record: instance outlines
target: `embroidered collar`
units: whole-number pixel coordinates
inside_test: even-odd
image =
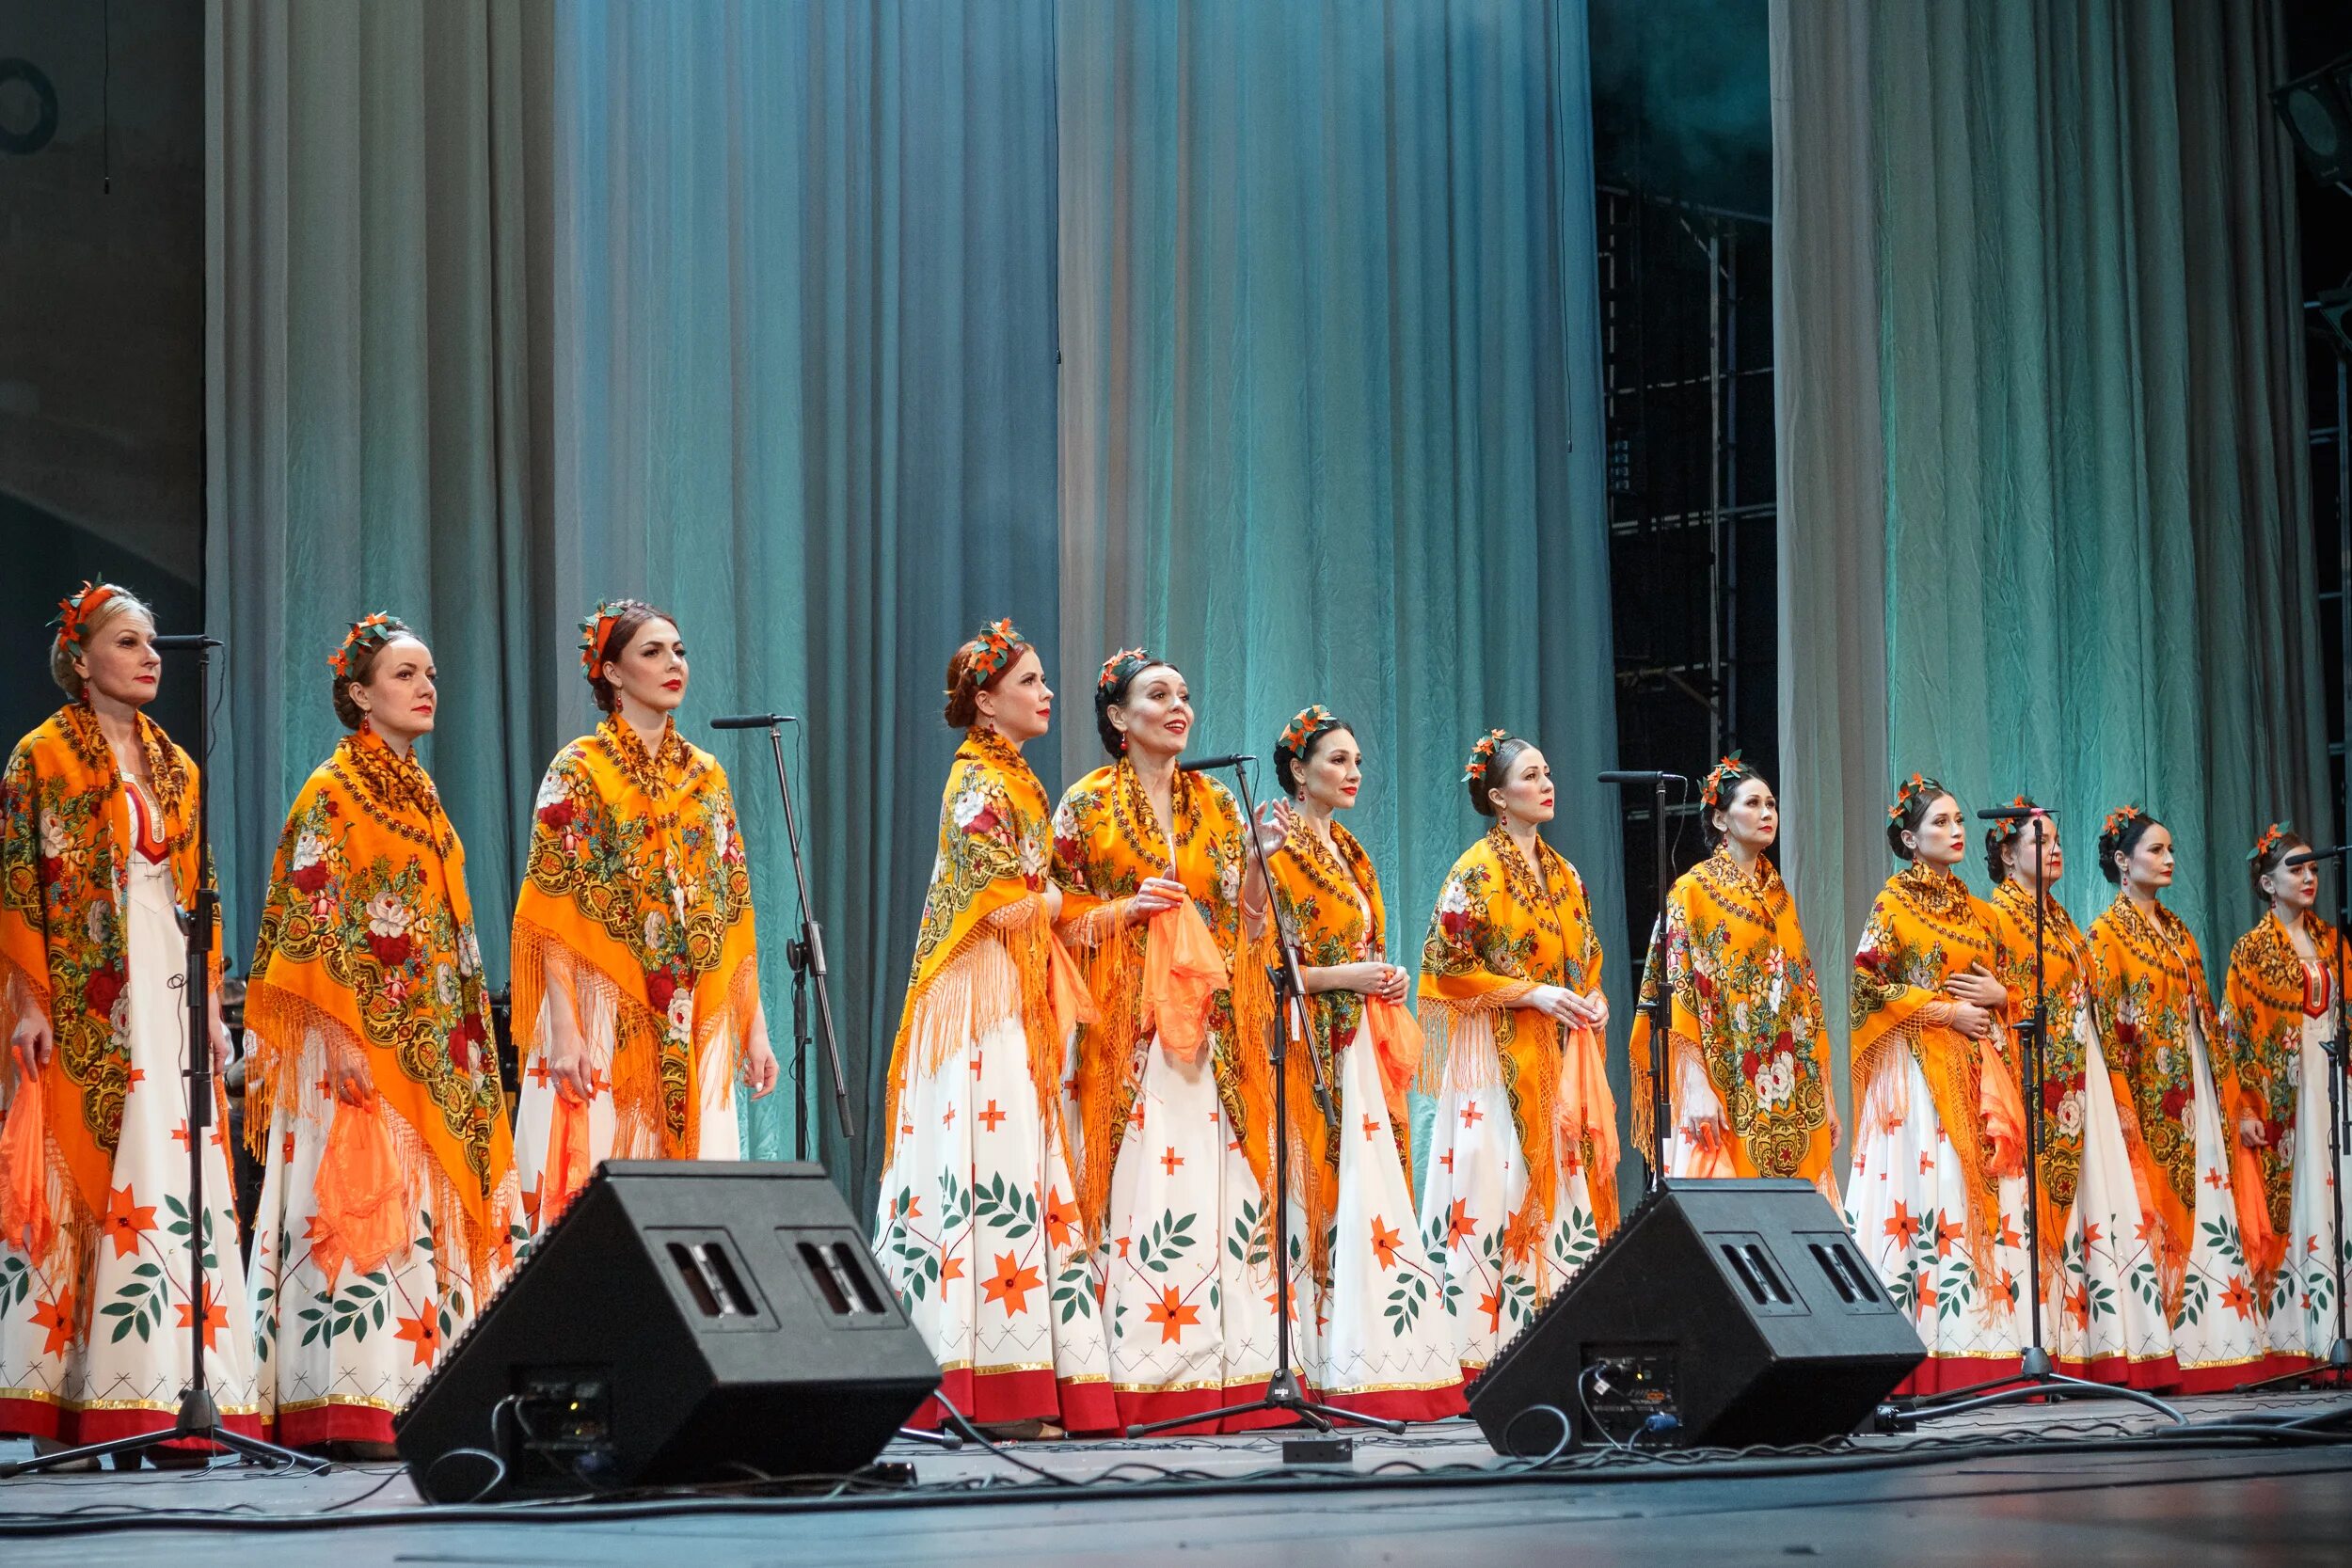
[[[599,724],[597,733],[628,781],[647,796],[657,800],[677,784],[689,760],[687,745],[677,732],[674,720],[666,715],[660,741],[649,754],[635,728],[617,714],[611,714]]]

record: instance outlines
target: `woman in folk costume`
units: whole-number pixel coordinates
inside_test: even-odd
[[[2150,1173],[2128,1085],[2101,1047],[2092,1002],[2093,960],[2088,939],[2051,891],[2065,868],[2058,823],[2047,816],[1994,822],[1987,832],[1986,863],[1994,892],[1988,900],[2001,942],[2000,973],[2021,1025],[2035,1005],[2035,897],[2041,895],[2042,991],[2049,1020],[2042,1057],[2039,1191],[2043,1344],[2067,1374],[2138,1387],[2162,1387],[2177,1375],[2145,1200]],[[2020,1034],[2020,1088],[2032,1105]],[[2034,803],[2021,795],[2012,805],[2031,810]],[[2037,857],[2035,822],[2042,833]]]
[[[1216,780],[1178,768],[1195,716],[1182,673],[1137,648],[1106,660],[1093,697],[1099,733],[1114,761],[1071,785],[1055,813],[1055,875],[1063,894],[1059,930],[1083,970],[1099,1017],[1078,1032],[1070,1117],[1084,1236],[1098,1252],[1098,1285],[1120,1421],[1131,1425],[1202,1412],[1259,1398],[1276,1368],[1276,1281],[1272,1271],[1270,983],[1260,962],[1266,897],[1233,796]],[[1229,1418],[1227,1429],[1287,1422],[1289,1416],[1271,1412]]]
[[[2023,1292],[2024,1108],[2009,1052],[2014,1002],[2003,979],[2000,927],[1993,910],[1971,895],[1953,871],[1965,853],[1965,822],[1959,802],[1934,780],[1914,773],[1889,811],[1889,847],[1911,865],[1889,879],[1872,907],[1853,961],[1850,1004],[1856,1131],[1847,1194],[1848,1223],[1930,1352],[1930,1358],[1905,1384],[1908,1392],[1932,1393],[2015,1371],[2023,1343],[2017,1303]]]
[[[1356,804],[1362,779],[1362,751],[1351,727],[1318,704],[1296,716],[1278,740],[1273,758],[1288,804],[1270,801],[1263,814],[1286,834],[1268,861],[1269,875],[1296,940],[1312,1061],[1295,1050],[1288,1059],[1292,1166],[1310,1267],[1300,1277],[1314,1308],[1298,1316],[1309,1384],[1324,1402],[1390,1418],[1423,1421],[1464,1413],[1457,1324],[1439,1259],[1419,1242],[1412,1191],[1406,1094],[1419,1070],[1422,1039],[1405,1006],[1410,973],[1387,959],[1387,920],[1379,881],[1365,848],[1333,816]],[[1318,1074],[1328,1089],[1334,1117],[1327,1120],[1313,1090]]]
[[[718,761],[679,736],[673,718],[684,701],[689,673],[686,645],[671,618],[639,600],[602,603],[581,625],[581,665],[604,721],[557,753],[538,791],[526,868],[513,924],[513,1018],[524,1069],[516,1125],[516,1156],[534,1235],[554,1221],[597,1164],[609,1158],[734,1160],[741,1146],[732,1085],[739,1077],[757,1098],[771,1091],[778,1075],[759,992],[750,879],[727,779]]]
[[[1770,785],[1734,754],[1721,760],[1701,785],[1702,820],[1713,849],[1709,857],[1678,879],[1667,895],[1663,953],[1672,1010],[1671,1132],[1664,1150],[1669,1176],[1689,1178],[1796,1178],[1813,1181],[1834,1204],[1838,1197],[1831,1159],[1837,1133],[1828,1041],[1817,978],[1789,893],[1766,852],[1777,839],[1777,803]],[[1646,1160],[1652,1148],[1651,1019],[1660,979],[1653,952],[1630,1043],[1635,1141]]]
[[[199,864],[195,832],[200,780],[189,757],[141,710],[157,693],[161,670],[151,612],[125,589],[87,584],[64,603],[49,667],[70,702],[15,746],[0,785],[0,1023],[10,1047],[0,1069],[0,1434],[30,1434],[40,1451],[135,1435],[170,1426],[190,1374],[190,1330],[202,1313],[209,1381],[227,1426],[260,1436],[247,1299],[235,1269],[238,1229],[226,1151],[226,1101],[215,1102],[205,1140],[206,1300],[193,1304],[186,1267],[189,1194],[185,942],[179,924],[211,870]],[[208,1044],[216,1069],[229,1060],[215,966]],[[202,1463],[210,1444],[148,1450],[157,1465]]]
[[[1549,763],[1533,743],[1496,729],[1475,743],[1462,777],[1473,809],[1496,825],[1456,861],[1443,884],[1422,952],[1420,992],[1425,1037],[1420,1085],[1438,1099],[1420,1212],[1423,1241],[1444,1262],[1447,1296],[1459,1316],[1463,1370],[1473,1374],[1585,1263],[1618,1221],[1616,1108],[1605,1079],[1602,1037],[1610,1010],[1600,988],[1602,956],[1581,877],[1539,833],[1556,811]]]
[[[1119,1424],[1089,1250],[1082,1234],[1063,1114],[1067,1039],[1093,1013],[1083,985],[1052,932],[1063,900],[1052,879],[1052,800],[1021,752],[1049,731],[1054,699],[1038,653],[1008,621],[997,621],[958,649],[947,669],[946,721],[964,732],[943,795],[938,854],[922,912],[913,973],[887,1078],[888,1162],[882,1177],[875,1250],[901,1302],[944,1370],[943,1395],[973,1420],[1027,1430],[1109,1430]],[[919,1419],[936,1421],[938,1407],[927,1404]]]
[[[363,1458],[390,1456],[391,1418],[429,1375],[443,1346],[465,1328],[511,1269],[519,1227],[512,1152],[460,844],[414,747],[436,725],[436,673],[429,650],[403,623],[379,613],[354,625],[331,663],[334,710],[350,732],[296,794],[274,861],[247,994],[247,1142],[265,1167],[249,1274],[257,1318],[262,1394],[279,1441]]]
[[[2144,1200],[2157,1250],[2159,1290],[2170,1320],[2179,1386],[2191,1393],[2227,1387],[2258,1374],[2266,1348],[2257,1275],[2244,1246],[2233,1175],[2238,1141],[2229,1124],[2215,1066],[2222,1042],[2199,945],[2184,922],[2159,900],[2174,873],[2174,850],[2168,828],[2135,804],[2109,813],[2100,839],[2101,870],[2120,892],[2088,932],[2095,969],[2093,1004],[2106,1059],[2124,1080],[2150,1166]]]
[[[2235,1132],[2235,1188],[2242,1241],[2265,1302],[2268,1347],[2274,1355],[2321,1360],[2335,1339],[2335,1223],[2331,1189],[2352,1173],[2348,1161],[2330,1178],[2328,1047],[2338,1029],[2338,933],[2313,911],[2318,891],[2316,862],[2288,866],[2287,856],[2310,847],[2283,824],[2271,824],[2249,855],[2256,894],[2270,906],[2261,922],[2234,945],[2225,984],[2228,1060],[2219,1069],[2225,1130]]]

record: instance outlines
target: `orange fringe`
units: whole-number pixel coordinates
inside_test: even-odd
[[[661,1044],[667,1022],[635,994],[632,983],[606,974],[550,931],[531,922],[518,922],[513,930],[513,1024],[525,1064],[544,1058],[551,1048],[551,1032],[540,1024],[550,977],[573,1004],[575,1022],[594,1067],[609,1074],[615,1107],[614,1158],[691,1159],[699,1147],[701,1089],[698,1073],[689,1073],[683,1136],[671,1135],[661,1085]],[[728,1006],[712,1018],[696,1018],[694,1063],[699,1067],[704,1042],[739,1019],[746,1022],[733,1029],[736,1077],[748,1048],[748,1021],[756,1003],[756,966],[746,960],[727,981]],[[591,1037],[586,1026],[592,1006],[611,1008],[614,1032],[610,1048]]]
[[[1079,1032],[1075,1076],[1078,1123],[1075,1172],[1079,1206],[1089,1248],[1099,1246],[1103,1239],[1112,1171],[1136,1084],[1138,1065],[1136,1052],[1144,937],[1140,926],[1122,926],[1109,932],[1099,945],[1082,947],[1076,957],[1098,1012],[1097,1022]],[[1082,942],[1092,933],[1089,923],[1080,922],[1066,927]]]

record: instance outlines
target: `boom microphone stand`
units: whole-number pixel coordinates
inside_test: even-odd
[[[151,646],[164,651],[189,650],[197,654],[199,689],[195,736],[198,764],[197,876],[190,914],[181,916],[185,939],[183,983],[186,1005],[187,1143],[189,1166],[188,1290],[190,1305],[190,1379],[181,1392],[177,1418],[168,1428],[53,1452],[0,1467],[0,1479],[71,1466],[109,1455],[141,1453],[175,1441],[197,1438],[232,1451],[247,1461],[320,1472],[328,1468],[327,1461],[226,1429],[207,1379],[207,1253],[214,1242],[204,1194],[203,1132],[215,1119],[215,1084],[209,1036],[209,974],[218,895],[212,881],[209,808],[211,791],[209,680],[211,651],[223,643],[209,636],[191,634],[153,638]]]
[[[1274,1075],[1274,1229],[1271,1246],[1277,1278],[1277,1367],[1260,1399],[1204,1412],[1128,1427],[1127,1437],[1139,1438],[1156,1432],[1263,1411],[1290,1413],[1318,1432],[1329,1433],[1335,1421],[1351,1422],[1400,1434],[1406,1429],[1404,1421],[1380,1418],[1310,1400],[1294,1370],[1291,1327],[1294,1292],[1288,1237],[1290,1148],[1286,1059],[1289,1049],[1304,1050],[1321,1076],[1306,1024],[1295,935],[1275,895],[1255,825],[1256,813],[1244,765],[1254,757],[1234,756],[1206,759],[1185,770],[1231,766],[1241,794],[1245,830],[1278,930],[1279,962],[1270,968],[1281,1017],[1270,1035],[1269,1053]],[[1326,1091],[1318,1096],[1328,1117],[1332,1106]]]
[[[2335,1337],[2324,1362],[2241,1386],[2239,1392],[2330,1377],[2338,1386],[2352,1369],[2352,1339],[2347,1339],[2342,1170],[2344,1117],[2345,1028],[2344,977],[2345,974],[2344,927],[2352,919],[2352,879],[2340,878],[2334,959],[2334,1009],[2330,1037],[2324,1048],[2328,1062],[2329,1183],[2334,1230],[2332,1264],[2336,1325]],[[2284,865],[2296,866],[2322,860],[2343,861],[2352,854],[2352,845],[2301,851],[2285,857]]]
[[[1602,784],[1646,784],[1653,789],[1654,870],[1656,888],[1656,915],[1644,971],[1646,975],[1654,964],[1659,981],[1651,1005],[1651,1062],[1653,1130],[1645,1192],[1658,1192],[1663,1180],[1672,1109],[1670,1082],[1672,1011],[1671,990],[1664,970],[1664,918],[1671,888],[1671,871],[1666,833],[1666,785],[1669,781],[1687,785],[1688,781],[1670,773],[1652,770],[1605,771],[1597,777]]]
[[[842,1059],[835,1032],[827,982],[828,973],[820,928],[813,911],[800,833],[781,743],[781,724],[800,721],[789,715],[765,714],[721,717],[710,721],[713,730],[766,729],[771,738],[801,917],[799,935],[787,942],[787,955],[793,975],[793,1046],[790,1074],[794,1089],[794,1159],[809,1159],[807,1119],[804,1097],[810,1042],[808,999],[812,978],[833,1083],[839,1129],[844,1141],[855,1140]]]
[[[1979,812],[1979,818],[1994,821],[2029,819],[2034,845],[2034,1006],[2019,1032],[2026,1080],[2026,1203],[2029,1296],[2029,1335],[2017,1373],[1968,1386],[1912,1405],[1895,1418],[1899,1426],[1997,1405],[2070,1398],[2115,1398],[2134,1401],[2185,1425],[2185,1418],[2169,1404],[2137,1389],[2098,1383],[2058,1371],[2042,1341],[2039,1196],[2045,1039],[2048,1019],[2045,973],[2046,899],[2051,896],[2043,875],[2047,810],[2005,806]]]

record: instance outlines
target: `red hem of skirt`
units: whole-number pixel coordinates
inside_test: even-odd
[[[2280,1376],[2291,1371],[2298,1371],[2314,1365],[2312,1357],[2297,1354],[2281,1354],[2273,1353],[2247,1362],[2223,1365],[2195,1366],[2179,1369],[2173,1381],[2165,1386],[2167,1391],[2186,1396],[2233,1391],[2243,1385]]]
[[[1120,1426],[1126,1428],[1207,1413],[1231,1405],[1246,1404],[1263,1399],[1268,1385],[1266,1381],[1214,1388],[1120,1391],[1116,1397]],[[1201,1435],[1234,1433],[1296,1424],[1297,1418],[1285,1410],[1261,1410],[1230,1417],[1212,1422],[1192,1422],[1154,1435]]]
[[[137,1408],[74,1411],[49,1401],[12,1398],[0,1400],[0,1434],[47,1439],[76,1447],[108,1442],[166,1430],[175,1421],[177,1411]],[[222,1416],[222,1427],[241,1435],[261,1439],[264,1434],[263,1423],[257,1414],[230,1414]],[[176,1449],[223,1451],[215,1445],[198,1439],[181,1439],[166,1445]]]
[[[271,1439],[280,1446],[290,1448],[312,1448],[338,1441],[358,1441],[389,1444],[394,1441],[391,1414],[369,1405],[342,1402],[332,1402],[282,1415],[272,1425]]]
[[[1944,1395],[1979,1384],[2015,1377],[2022,1369],[2022,1356],[2014,1354],[1981,1356],[1929,1356],[1891,1392],[1889,1398],[1927,1398]]]
[[[2175,1357],[2169,1354],[2136,1361],[2120,1353],[2085,1360],[2053,1357],[2054,1366],[2060,1374],[2111,1386],[2148,1390],[2169,1387],[2178,1381],[2180,1374]]]
[[[1464,1384],[1458,1383],[1442,1387],[1429,1389],[1380,1390],[1359,1393],[1328,1393],[1318,1390],[1312,1395],[1319,1402],[1369,1416],[1409,1422],[1428,1422],[1468,1415]]]
[[[1035,1419],[1050,1422],[1069,1433],[1108,1433],[1119,1430],[1118,1405],[1106,1383],[1079,1383],[1057,1378],[1045,1369],[977,1374],[967,1368],[944,1372],[939,1392],[970,1420],[984,1426]],[[914,1430],[935,1431],[944,1425],[946,1414],[937,1399],[928,1399],[906,1424]]]

